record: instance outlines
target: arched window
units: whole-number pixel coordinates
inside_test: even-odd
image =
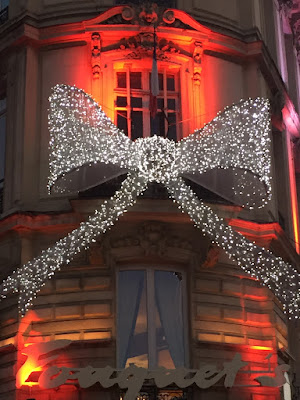
[[[148,268],[122,270],[118,271],[117,288],[118,298],[117,305],[117,341],[118,367],[123,368],[132,363],[145,368],[153,368],[157,366],[163,366],[167,368],[182,366],[186,364],[186,329],[184,321],[185,285],[184,275],[177,271]]]

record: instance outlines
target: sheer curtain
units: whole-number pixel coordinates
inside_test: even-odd
[[[155,295],[157,306],[164,331],[169,348],[175,367],[184,366],[184,340],[183,336],[182,293],[181,281],[177,275],[172,272],[164,271],[155,271]]]
[[[129,271],[120,271],[118,275],[118,333],[117,338],[118,360],[118,368],[124,368],[128,357],[128,352],[131,338],[133,335],[135,327],[142,293],[144,284],[144,278],[145,274],[144,271],[136,271],[133,270]]]

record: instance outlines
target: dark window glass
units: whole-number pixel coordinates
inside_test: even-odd
[[[176,108],[176,100],[174,99],[167,99],[167,106],[168,110],[175,110]]]
[[[141,72],[130,72],[130,88],[133,89],[141,89],[142,87],[142,76]]]
[[[122,96],[117,96],[116,106],[119,107],[126,107],[127,105],[127,98]]]
[[[164,89],[163,80],[163,74],[159,73],[158,75],[159,85],[159,90],[163,90]]]
[[[157,101],[157,109],[159,110],[163,110],[164,108],[164,99],[162,98],[158,98]]]
[[[118,72],[117,75],[117,84],[118,88],[126,88],[126,72]]]
[[[132,97],[131,98],[131,107],[136,108],[141,108],[143,107],[142,102],[142,98]]]
[[[151,123],[150,121],[151,127],[151,136],[155,135],[160,136],[165,136],[165,117],[163,112],[158,112],[155,117],[156,118],[151,118]]]
[[[169,271],[132,271],[128,271],[120,271],[118,275],[118,302],[117,306],[119,334],[117,338],[118,354],[118,367],[123,368],[133,363],[140,367],[149,368],[153,364],[174,370],[175,365],[183,366],[185,362],[183,299],[183,287],[181,274]],[[147,283],[149,278],[153,283],[153,289]],[[147,304],[152,304],[148,309]]]
[[[175,91],[175,79],[174,75],[167,75],[167,91]]]
[[[133,111],[131,114],[132,121],[131,130],[131,139],[134,140],[138,138],[143,137],[143,112],[141,111]]]
[[[177,135],[176,122],[177,124],[176,118],[176,114],[174,113],[170,113],[168,116],[169,127],[168,128],[168,136],[167,134],[168,139],[176,141],[177,139]]]
[[[117,125],[119,129],[123,130],[126,135],[128,136],[127,119],[127,111],[117,111]]]

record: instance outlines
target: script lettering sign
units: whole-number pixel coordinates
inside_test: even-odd
[[[214,365],[204,365],[197,370],[181,367],[174,369],[167,369],[161,366],[155,370],[150,370],[139,367],[133,364],[122,370],[118,370],[108,366],[101,368],[95,368],[88,366],[81,368],[60,366],[52,365],[42,371],[38,381],[40,389],[48,389],[57,388],[65,383],[69,380],[77,384],[82,388],[88,388],[96,384],[100,384],[104,388],[108,388],[116,384],[122,389],[128,389],[123,400],[134,400],[138,394],[146,380],[154,380],[155,384],[159,389],[174,384],[181,388],[185,388],[195,383],[200,389],[206,389],[217,383],[220,379],[224,378],[224,387],[230,388],[235,385],[235,381],[237,373],[245,373],[252,374],[261,373],[265,374],[256,377],[254,386],[281,387],[286,381],[283,373],[289,370],[289,365],[285,364],[279,365],[272,371],[270,367],[270,362],[267,370],[240,370],[249,364],[241,360],[241,355],[236,353],[231,361],[223,363],[223,369],[219,369]],[[28,358],[18,372],[16,384],[18,388],[24,384],[33,371],[40,370],[52,361],[58,358],[60,353],[53,355],[53,352],[64,348],[72,342],[68,340],[59,340],[43,343],[33,344],[25,348],[24,353]]]

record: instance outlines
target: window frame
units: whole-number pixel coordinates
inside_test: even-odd
[[[114,68],[114,115],[115,125],[118,126],[118,112],[126,112],[127,136],[132,139],[131,117],[130,114],[132,110],[142,112],[143,128],[143,137],[151,137],[151,120],[149,107],[150,95],[150,80],[151,68],[142,68],[138,65],[125,64],[122,68]],[[172,114],[176,116],[176,141],[179,141],[182,137],[182,128],[180,123],[181,113],[180,79],[180,69],[172,69],[167,65],[163,65],[158,67],[158,74],[163,74],[163,89],[159,91],[158,100],[163,98],[164,104],[164,111],[167,117]],[[140,72],[142,76],[141,77],[142,89],[130,88],[130,73]],[[126,73],[126,88],[118,88],[118,74],[123,72]],[[174,75],[174,91],[167,91],[167,77],[170,75]],[[140,97],[142,100],[142,107],[131,107],[131,97]],[[117,97],[126,97],[127,105],[125,106],[117,106]],[[175,109],[168,108],[168,99],[175,99]],[[164,118],[164,131],[168,133],[168,121]]]
[[[118,284],[118,274],[122,271],[130,271],[132,270],[145,271],[146,285],[147,322],[148,344],[148,369],[151,370],[158,368],[156,357],[157,348],[156,347],[155,320],[155,314],[154,275],[155,271],[179,272],[182,276],[182,303],[183,325],[184,358],[184,367],[189,367],[189,337],[188,314],[189,312],[187,294],[187,275],[185,270],[177,266],[175,267],[171,265],[156,265],[150,264],[128,265],[122,266],[116,268],[116,320],[116,362],[117,368],[121,368],[118,364],[119,355],[118,340],[118,336],[120,332],[118,325],[118,297],[119,293]],[[148,293],[150,288],[151,294]],[[152,312],[148,313],[150,309]],[[150,281],[148,278],[149,275]]]

